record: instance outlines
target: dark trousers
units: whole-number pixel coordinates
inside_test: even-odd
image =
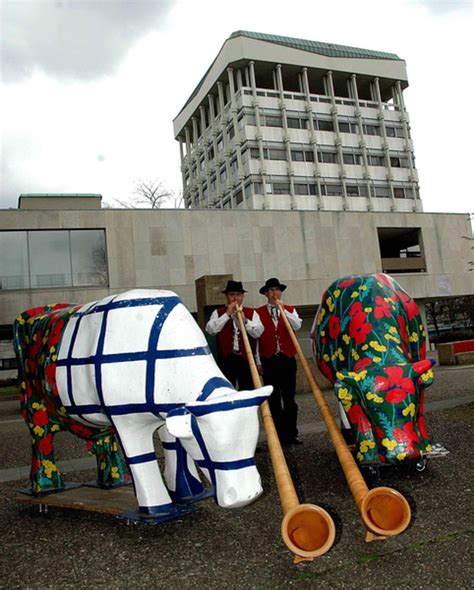
[[[254,388],[249,365],[247,359],[241,355],[232,354],[226,358],[218,357],[218,365],[224,375],[234,386],[240,390],[253,390]]]
[[[297,426],[297,417],[298,407],[295,400],[296,388],[296,361],[294,357],[288,357],[282,354],[278,354],[268,358],[262,358],[261,360],[265,385],[273,385],[273,392],[268,400],[274,423],[281,442],[285,443],[290,441],[296,437],[298,433]]]

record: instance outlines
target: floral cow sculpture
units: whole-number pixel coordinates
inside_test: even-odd
[[[53,436],[59,430],[69,430],[86,440],[90,450],[97,458],[99,487],[114,487],[126,481],[127,472],[119,452],[118,440],[133,480],[140,515],[166,521],[185,511],[174,502],[192,501],[206,494],[196,470],[195,462],[211,482],[219,505],[226,507],[242,506],[257,498],[262,491],[260,478],[253,459],[258,437],[258,407],[272,391],[271,386],[248,392],[237,392],[221,373],[214,361],[204,336],[178,297],[170,291],[135,290],[81,306],[54,305],[31,309],[20,315],[15,322],[15,345],[19,363],[22,413],[30,429],[33,445],[31,480],[33,494],[63,490],[65,485],[54,459]],[[166,488],[161,477],[154,449],[153,435],[157,428],[164,450]]]
[[[423,414],[424,391],[433,381],[432,366],[435,362],[426,359],[426,337],[417,305],[396,281],[388,275],[381,274],[343,277],[337,280],[325,291],[316,318],[316,360],[321,371],[334,385],[335,391],[347,415],[356,437],[357,459],[364,463],[381,462],[390,464],[422,459],[431,449]]]

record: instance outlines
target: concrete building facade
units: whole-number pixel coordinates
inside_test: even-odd
[[[408,85],[405,62],[394,54],[238,30],[231,35],[174,121],[174,133],[180,147],[185,206],[195,208],[396,211],[422,211],[418,181],[408,115],[403,98],[403,91]]]
[[[287,296],[294,305],[316,307],[326,286],[337,277],[349,274],[388,271],[419,301],[474,293],[474,273],[468,272],[470,257],[470,224],[465,214],[353,212],[210,210],[103,210],[5,210],[0,213],[0,326],[10,324],[19,311],[50,302],[87,302],[132,288],[164,288],[176,291],[191,311],[196,312],[195,280],[206,275],[233,275],[235,279],[243,281],[248,291],[246,298],[249,305],[263,304],[264,299],[257,291],[268,277],[277,276],[288,285]],[[406,244],[412,244],[415,239],[419,251],[412,257]]]

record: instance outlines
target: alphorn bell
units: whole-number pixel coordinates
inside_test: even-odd
[[[326,400],[316,382],[296,336],[285,314],[284,309],[280,302],[277,304],[284,322],[295,348],[317,404],[325,423],[352,494],[366,530],[366,542],[382,539],[402,533],[409,525],[411,518],[411,509],[405,497],[397,491],[388,487],[379,487],[369,490],[360,470],[346,444],[328,405]]]
[[[268,401],[264,401],[260,408],[268,446],[284,516],[281,526],[281,532],[284,543],[294,555],[294,564],[303,561],[311,561],[315,558],[327,552],[333,545],[335,538],[335,524],[330,515],[321,507],[310,504],[300,504],[297,496],[273,420],[269,406]],[[258,388],[263,386],[255,362],[242,315],[240,305],[237,309],[237,315],[239,326],[249,363],[254,386]]]

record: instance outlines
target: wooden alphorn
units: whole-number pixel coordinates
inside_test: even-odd
[[[321,413],[335,450],[366,530],[366,542],[397,535],[403,532],[409,525],[411,518],[411,509],[405,497],[397,491],[388,487],[379,487],[369,490],[366,483],[354,458],[348,448],[324,396],[317,384],[296,336],[287,318],[282,303],[277,303],[281,315],[295,348],[317,404]]]
[[[294,555],[294,564],[303,561],[311,561],[315,558],[327,552],[333,544],[335,539],[335,524],[330,515],[321,507],[310,504],[300,504],[297,496],[273,420],[269,406],[268,401],[264,401],[260,408],[268,446],[284,516],[281,526],[281,532],[284,543]],[[245,327],[242,311],[238,306],[237,314],[240,330],[247,355],[254,386],[258,388],[263,386],[255,362]]]

